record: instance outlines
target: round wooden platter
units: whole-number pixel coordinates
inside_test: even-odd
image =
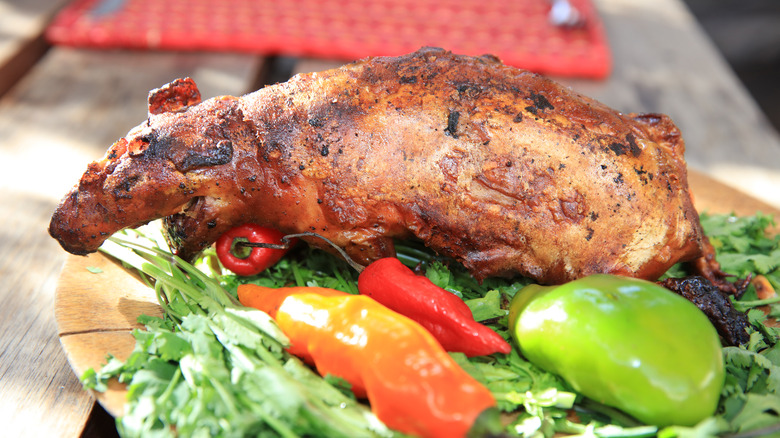
[[[57,322],[59,338],[72,368],[78,377],[90,368],[97,370],[105,363],[109,354],[125,361],[136,344],[131,330],[144,327],[136,321],[139,315],[161,316],[162,312],[153,290],[134,274],[124,269],[119,263],[101,253],[95,253],[87,256],[69,256],[66,260],[56,288],[55,307],[55,318]],[[106,392],[95,394],[102,406],[115,417],[122,414],[125,403],[125,386],[112,379]]]
[[[137,317],[142,314],[158,316],[162,314],[153,291],[136,276],[127,271],[114,261],[100,253],[85,256],[68,256],[57,285],[55,306],[60,340],[75,374],[80,376],[89,368],[98,369],[105,363],[108,353],[124,361],[132,351],[136,342],[131,334],[133,329],[142,327],[137,321]],[[697,210],[715,213],[735,213],[739,215],[752,215],[759,211],[780,218],[780,211],[697,172],[691,172],[689,179]],[[99,401],[108,412],[115,416],[121,415],[125,406],[123,385],[112,381],[107,392],[95,394]]]

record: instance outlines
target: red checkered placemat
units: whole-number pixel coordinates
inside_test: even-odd
[[[229,51],[333,58],[349,60],[378,55],[398,55],[411,52],[423,46],[436,46],[467,55],[494,54],[508,64],[551,75],[605,78],[611,69],[611,57],[601,20],[589,0],[568,0],[584,20],[584,24],[575,28],[553,25],[548,17],[553,0],[224,0],[75,0],[57,15],[47,30],[47,39],[54,44],[98,48]]]

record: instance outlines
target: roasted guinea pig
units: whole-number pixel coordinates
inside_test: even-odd
[[[366,59],[330,71],[300,75],[241,97],[223,96],[201,102],[196,86],[190,79],[180,79],[150,93],[148,119],[112,145],[102,159],[89,165],[77,186],[65,196],[53,215],[48,232],[71,254],[93,253],[107,237],[118,230],[162,217],[173,251],[186,258],[193,257],[233,226],[250,222],[272,227],[287,233],[316,232],[345,249],[349,255],[362,264],[394,254],[393,239],[418,239],[440,254],[457,259],[477,277],[522,274],[543,283],[558,283],[599,272],[655,279],[677,262],[700,258],[703,236],[688,188],[683,140],[668,116],[653,114],[622,114],[539,75],[504,65],[493,56],[469,57],[427,47],[405,56]],[[319,238],[307,238],[309,245],[328,247]]]

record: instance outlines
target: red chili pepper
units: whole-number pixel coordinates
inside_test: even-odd
[[[361,294],[369,296],[387,307],[416,321],[430,331],[447,351],[461,352],[471,357],[490,354],[498,352],[508,354],[512,347],[497,333],[488,327],[474,320],[470,309],[459,297],[437,286],[426,277],[416,274],[396,258],[383,258],[372,263],[361,272],[358,281],[358,289]]]
[[[368,297],[352,295],[331,289],[312,287],[291,287],[275,289],[249,284],[238,286],[238,296],[241,303],[264,311],[274,318],[291,343],[288,351],[315,365],[321,375],[332,374],[348,381],[357,397],[367,397],[372,410],[387,426],[404,433],[422,437],[464,437],[481,414],[497,405],[490,391],[472,377],[452,359],[429,332],[411,319],[391,310]]]
[[[289,249],[278,249],[258,247],[246,248],[239,248],[241,242],[284,245],[286,243],[281,239],[286,236],[278,230],[254,224],[246,224],[233,228],[221,236],[216,243],[216,253],[223,266],[238,275],[245,276],[256,275],[279,261]],[[242,249],[248,254],[239,255],[235,252]]]

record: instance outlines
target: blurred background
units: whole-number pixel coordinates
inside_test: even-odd
[[[780,1],[772,0],[682,0],[703,29],[763,111],[775,128],[780,129],[780,86],[776,83],[780,73]],[[8,46],[31,26],[42,29],[40,21],[52,19],[59,10],[74,3],[86,3],[80,2],[37,0],[2,0],[0,4],[0,56],[15,49]],[[0,65],[0,96],[35,63],[37,56],[41,56],[51,42],[37,38],[27,42],[36,46],[26,52],[21,59],[14,59],[12,65]],[[98,12],[106,13],[121,7],[124,2],[120,0],[104,0],[90,3],[97,4]]]
[[[764,112],[776,129],[780,129],[780,1],[774,0],[684,0],[688,7]]]
[[[776,129],[780,129],[780,86],[776,83],[780,74],[780,1],[772,0],[682,0],[707,35]],[[33,28],[40,30],[62,9],[77,3],[90,4],[100,14],[107,14],[121,8],[127,2],[120,0],[85,1],[47,0],[2,0],[0,4],[0,57],[7,56],[18,48],[12,47],[15,39],[34,37],[26,42],[30,47],[0,65],[0,96],[6,91],[31,68],[52,42],[38,35],[21,35]],[[295,62],[284,58],[278,67],[282,72],[275,72],[276,77],[283,77],[285,64],[289,67]]]

